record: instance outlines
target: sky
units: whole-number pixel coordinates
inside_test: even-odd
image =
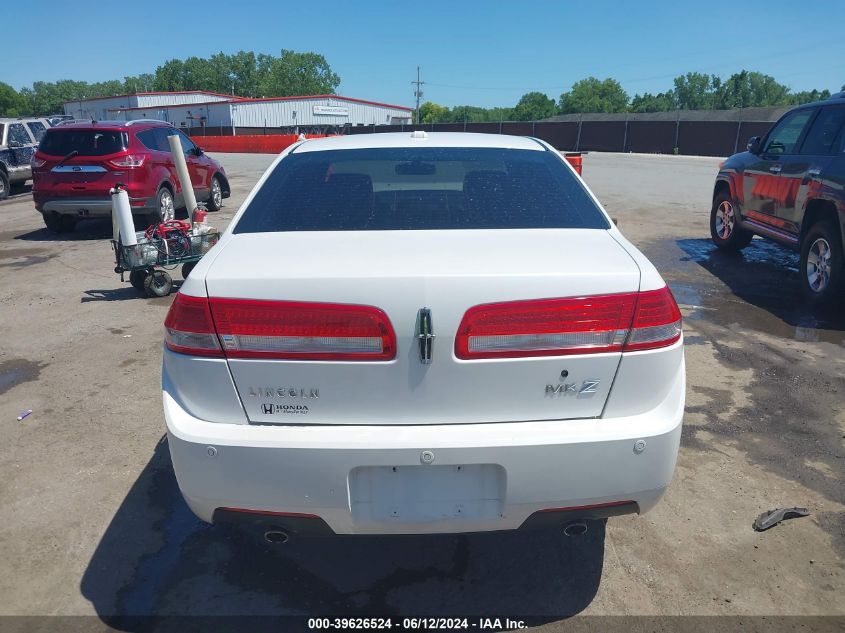
[[[165,60],[248,50],[279,55],[281,48],[322,53],[341,80],[337,94],[412,106],[417,65],[421,67],[424,99],[445,105],[513,106],[525,92],[540,91],[556,99],[576,81],[588,76],[617,78],[629,94],[671,90],[673,77],[693,70],[726,77],[745,68],[769,74],[795,91],[817,88],[837,91],[845,82],[845,2],[765,0],[692,2],[533,1],[481,1],[371,2],[367,0],[253,1],[180,3],[146,0],[129,10],[103,0],[49,1],[33,3],[11,2],[6,6],[1,80],[19,89],[36,81],[67,79],[102,81],[152,71]],[[28,24],[32,28],[10,29],[14,24]]]

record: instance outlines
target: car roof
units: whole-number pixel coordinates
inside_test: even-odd
[[[529,137],[525,137],[495,134],[452,132],[414,132],[408,131],[395,133],[368,133],[337,136],[308,140],[294,149],[294,153],[351,149],[419,147],[456,147],[516,149],[539,151],[546,151],[546,147],[537,140]]]
[[[36,121],[43,121],[47,119],[44,117],[0,117],[0,123],[22,123]]]
[[[50,129],[66,130],[71,129],[134,129],[141,130],[156,127],[174,127],[166,122],[161,122],[152,120],[148,121],[124,121],[106,120],[104,121],[74,122],[63,123]]]

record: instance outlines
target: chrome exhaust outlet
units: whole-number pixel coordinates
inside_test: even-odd
[[[584,535],[588,531],[588,527],[586,523],[582,521],[576,521],[566,524],[563,528],[564,534],[568,537],[572,537]]]
[[[289,539],[288,533],[282,530],[269,530],[264,533],[264,539],[267,543],[274,544],[282,544],[286,543]]]

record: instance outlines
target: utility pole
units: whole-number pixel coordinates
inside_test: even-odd
[[[425,82],[420,80],[420,68],[418,65],[417,70],[417,77],[416,81],[412,81],[411,83],[416,85],[415,95],[416,101],[416,108],[415,112],[416,124],[420,124],[420,101],[423,95],[423,93],[420,88]]]

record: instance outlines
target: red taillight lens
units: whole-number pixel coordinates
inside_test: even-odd
[[[394,331],[386,314],[378,308],[358,305],[212,298],[210,302],[212,315],[226,356],[230,358],[258,358],[316,360],[384,361],[394,359],[396,352],[396,341]]]
[[[45,165],[46,165],[46,161],[42,159],[37,157],[37,155],[33,155],[31,159],[30,164],[32,169],[39,169]]]
[[[165,320],[165,344],[169,350],[180,353],[201,356],[222,357],[223,355],[215,330],[207,298],[194,297],[177,293]]]
[[[458,358],[467,360],[489,358],[551,356],[651,349],[672,344],[680,338],[681,328],[680,313],[668,288],[655,291],[571,298],[533,300],[475,306],[466,312],[456,335],[455,352]]]
[[[682,331],[682,316],[675,300],[668,286],[658,290],[640,292],[638,298],[637,309],[632,329],[625,346],[625,351],[630,351],[659,348],[673,344],[680,339]]]
[[[467,311],[458,330],[456,341],[456,357],[463,359],[542,356],[593,353],[621,350],[633,317],[636,297],[634,293],[601,296],[523,301],[475,306]]]
[[[130,155],[132,154],[108,161],[114,166],[120,168],[140,168],[143,164],[146,157],[143,155]]]
[[[178,293],[165,320],[166,346],[175,352],[193,355],[221,357],[314,360],[368,360],[381,361],[394,359],[396,352],[395,333],[386,314],[378,308],[357,305],[191,297]]]

